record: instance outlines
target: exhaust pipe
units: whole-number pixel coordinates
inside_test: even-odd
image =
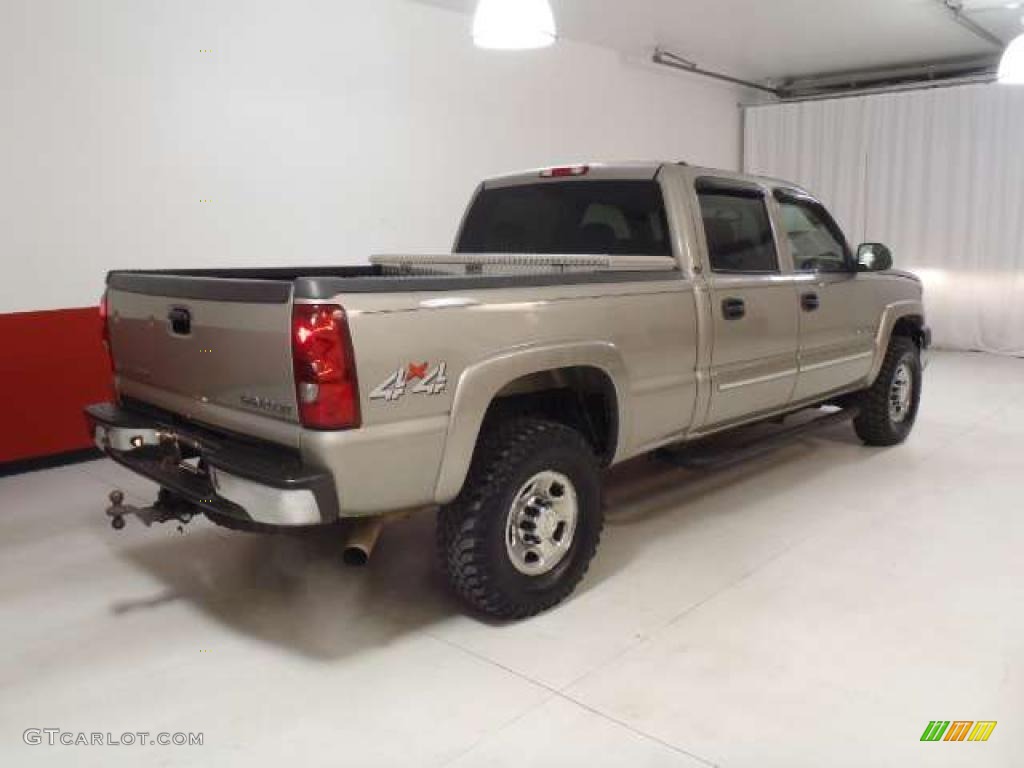
[[[343,554],[343,562],[347,565],[355,567],[361,567],[367,564],[376,545],[386,521],[383,516],[379,516],[356,521],[348,535]]]

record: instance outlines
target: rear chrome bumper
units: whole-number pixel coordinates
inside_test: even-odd
[[[303,527],[330,523],[339,519],[338,505],[333,478],[328,471],[305,466],[297,455],[283,448],[232,438],[194,425],[183,425],[168,414],[167,418],[109,403],[87,406],[85,413],[90,422],[97,447],[117,462],[191,502],[204,511],[232,518],[240,522],[280,527]]]

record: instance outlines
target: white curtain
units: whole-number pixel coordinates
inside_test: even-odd
[[[839,219],[852,243],[878,241],[891,246],[898,267],[917,273],[925,281],[927,310],[937,346],[1024,356],[1024,89],[994,85],[966,86],[861,97],[753,107],[746,110],[744,166],[748,172],[784,178],[797,183],[819,196]]]

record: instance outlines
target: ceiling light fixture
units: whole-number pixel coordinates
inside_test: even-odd
[[[1012,41],[1003,55],[998,72],[998,81],[1003,84],[1012,85],[1024,85],[1024,34],[1021,34]]]
[[[479,48],[509,50],[541,48],[552,45],[556,40],[556,26],[553,12],[548,0],[479,0],[473,23],[473,37],[475,45]]]

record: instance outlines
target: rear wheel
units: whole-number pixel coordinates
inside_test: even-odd
[[[860,411],[854,422],[856,433],[865,444],[873,446],[892,446],[903,442],[909,436],[917,417],[921,394],[922,372],[919,349],[912,339],[902,336],[897,336],[892,339],[880,372],[873,386],[861,394],[857,401]]]
[[[585,573],[597,549],[603,522],[599,464],[590,445],[578,431],[558,423],[534,418],[518,418],[489,427],[482,436],[467,481],[458,498],[440,510],[438,524],[439,554],[453,591],[472,607],[495,618],[524,619],[554,606],[571,594]]]

